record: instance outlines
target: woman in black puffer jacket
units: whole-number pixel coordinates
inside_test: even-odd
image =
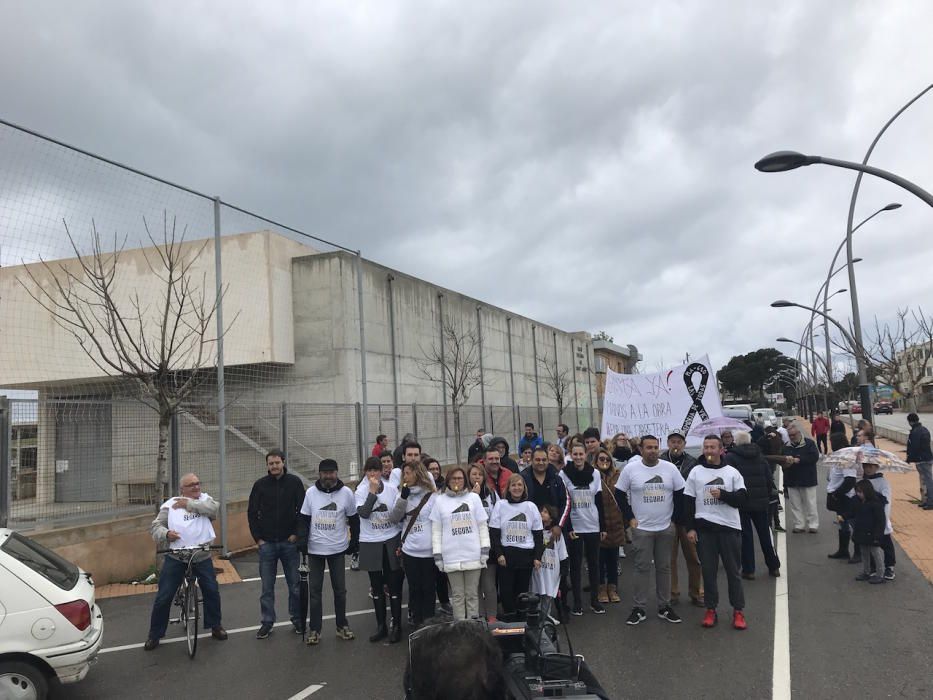
[[[755,563],[754,532],[757,532],[759,541],[770,576],[780,576],[780,561],[774,549],[772,533],[770,529],[769,504],[777,492],[769,463],[765,460],[758,445],[751,443],[750,433],[746,432],[737,432],[734,446],[724,458],[725,463],[735,467],[741,474],[745,482],[748,498],[746,505],[740,511],[742,527],[742,577],[749,580],[754,579]]]

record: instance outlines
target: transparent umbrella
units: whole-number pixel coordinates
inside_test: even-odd
[[[699,423],[689,430],[688,436],[701,437],[712,434],[720,435],[724,431],[743,431],[750,432],[751,428],[746,424],[739,420],[723,416],[703,421]]]
[[[836,467],[841,468],[856,467],[861,475],[861,465],[867,462],[879,465],[879,472],[906,473],[915,471],[915,467],[894,454],[871,446],[859,446],[843,448],[820,458],[819,465],[827,468]]]

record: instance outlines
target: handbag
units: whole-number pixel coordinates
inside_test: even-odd
[[[401,548],[415,523],[420,513],[430,498],[432,492],[427,492],[422,498],[416,508],[406,514],[409,518],[409,521],[401,538],[399,547],[396,550],[396,554],[401,564],[402,560],[402,553]]]

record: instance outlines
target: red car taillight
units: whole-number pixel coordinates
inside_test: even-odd
[[[71,602],[60,604],[54,606],[61,614],[79,630],[83,631],[89,627],[91,623],[91,614],[89,604],[84,600],[77,600]]]

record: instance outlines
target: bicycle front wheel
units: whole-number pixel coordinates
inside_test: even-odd
[[[199,616],[199,590],[197,581],[192,581],[187,587],[185,599],[185,621],[187,648],[189,657],[193,659],[196,653],[198,636]]]

